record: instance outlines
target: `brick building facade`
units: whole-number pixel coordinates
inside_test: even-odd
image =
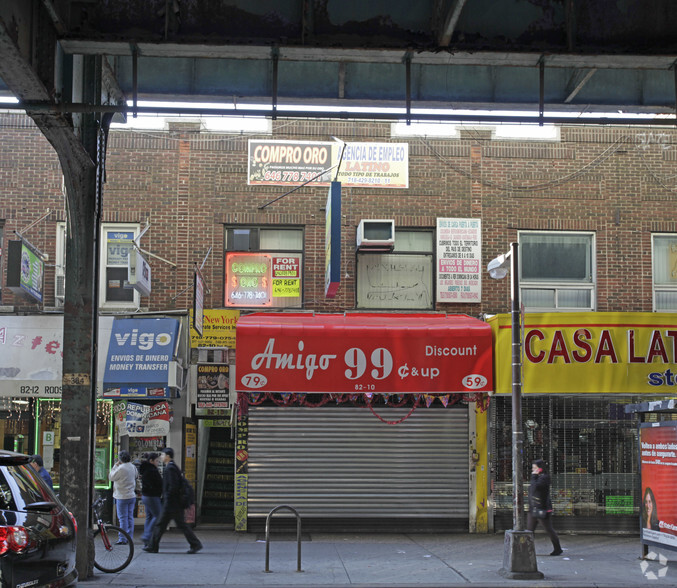
[[[480,317],[510,310],[508,283],[487,279],[484,269],[489,260],[508,250],[509,243],[536,235],[531,251],[538,248],[540,235],[580,234],[590,258],[582,289],[571,297],[579,307],[548,307],[541,294],[550,296],[547,280],[535,280],[531,300],[540,300],[537,311],[558,310],[609,313],[677,312],[677,276],[658,279],[654,264],[658,238],[677,238],[677,130],[666,127],[591,127],[563,124],[551,140],[500,139],[491,128],[462,126],[449,137],[393,135],[390,122],[285,120],[272,121],[272,134],[250,136],[205,131],[197,121],[168,122],[166,131],[113,129],[109,135],[102,221],[105,226],[150,227],[141,240],[141,247],[152,254],[152,294],[138,303],[142,312],[170,313],[191,308],[193,271],[211,250],[201,271],[210,291],[205,293],[204,308],[224,308],[226,227],[294,227],[303,232],[303,310],[319,312],[363,311],[358,304],[359,272],[354,233],[361,219],[393,219],[397,230],[429,230],[433,235],[438,218],[481,219],[482,300],[478,303],[446,304],[433,299],[429,310]],[[637,397],[637,391],[599,389],[598,395],[549,395],[545,389],[525,400],[525,421],[534,421],[529,458],[545,451],[553,463],[554,486],[573,529],[595,528],[610,492],[628,497],[632,505],[606,525],[618,531],[636,527],[637,498],[633,476],[637,474],[636,452],[627,423],[611,417],[612,407]],[[306,186],[283,197],[289,186],[248,186],[248,139],[331,142],[333,136],[350,143],[382,142],[408,143],[408,189],[343,187],[342,198],[342,282],[335,298],[325,298],[325,210],[328,188]],[[58,273],[57,224],[66,222],[59,161],[39,131],[22,115],[0,115],[0,228],[4,253],[16,230],[48,257],[44,279],[44,305],[16,296],[5,287],[6,267],[2,267],[1,311],[7,315],[60,312],[55,289]],[[468,435],[484,438],[471,448],[481,454],[470,469],[470,496],[458,519],[477,530],[504,526],[509,510],[499,488],[510,480],[501,454],[506,445],[500,430],[510,421],[509,400],[499,394],[491,403],[488,421],[480,426],[464,413]],[[574,424],[593,412],[606,424],[603,430]],[[551,289],[564,301],[571,292],[567,276]],[[273,419],[263,406],[256,421],[259,427]],[[611,455],[611,446],[624,440],[623,455]],[[571,479],[572,472],[591,477],[582,485]],[[560,413],[561,424],[547,426],[545,419]],[[488,494],[490,509],[476,507]],[[103,312],[124,312],[113,304]],[[609,472],[617,486],[609,488]]]
[[[343,262],[346,276],[335,299],[324,299],[324,211],[327,189],[305,187],[262,209],[258,209],[287,191],[283,186],[247,186],[247,137],[200,131],[198,123],[169,123],[169,132],[112,130],[109,138],[102,222],[150,224],[141,246],[177,265],[153,264],[153,295],[141,305],[151,310],[189,307],[190,292],[180,293],[190,283],[194,263],[201,262],[211,246],[213,250],[202,271],[210,287],[204,306],[223,307],[223,275],[224,225],[290,225],[305,228],[305,261],[304,308],[319,311],[339,311],[355,308],[355,229],[362,218],[394,218],[396,227],[434,229],[437,216],[482,219],[482,264],[507,249],[519,230],[558,231],[592,231],[596,238],[596,311],[652,311],[651,234],[677,232],[674,178],[677,135],[674,129],[562,126],[558,141],[493,140],[491,130],[461,127],[458,138],[392,137],[390,123],[334,121],[274,121],[271,138],[301,141],[327,141],[333,135],[349,142],[392,141],[409,142],[409,189],[343,188]],[[2,167],[0,173],[3,196],[0,211],[5,242],[49,210],[47,218],[27,231],[25,237],[50,256],[54,256],[54,221],[65,221],[61,173],[56,155],[38,130],[24,116],[5,114],[2,118]],[[484,279],[481,304],[437,304],[436,309],[476,316],[508,310],[505,285]],[[26,311],[42,310],[2,289],[2,304]],[[53,306],[53,272],[48,261],[45,279],[45,306]]]

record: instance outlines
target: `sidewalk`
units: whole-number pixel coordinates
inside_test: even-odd
[[[95,569],[95,576],[78,584],[89,588],[108,586],[127,588],[194,586],[207,587],[281,587],[286,586],[413,587],[474,586],[598,587],[677,586],[677,552],[654,549],[669,560],[644,561],[640,559],[641,547],[637,536],[589,535],[560,535],[565,554],[550,558],[551,545],[544,534],[536,533],[537,569],[545,575],[543,580],[507,580],[497,573],[503,563],[503,534],[480,535],[468,534],[313,534],[301,543],[302,573],[297,572],[297,545],[295,537],[288,536],[270,541],[270,573],[265,573],[265,541],[255,534],[242,534],[227,530],[197,527],[196,532],[205,548],[196,555],[185,554],[188,546],[183,536],[175,530],[168,531],[162,539],[158,555],[142,552],[138,531],[136,535],[136,551],[132,563],[119,574],[104,574]]]

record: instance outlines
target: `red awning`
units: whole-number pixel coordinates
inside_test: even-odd
[[[409,314],[356,314],[256,313],[241,316],[237,324],[237,353],[236,370],[238,391],[268,392],[363,393],[442,393],[489,392],[493,390],[492,369],[492,328],[486,323],[465,315]]]

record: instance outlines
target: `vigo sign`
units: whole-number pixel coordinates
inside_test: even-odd
[[[238,323],[237,389],[241,391],[358,393],[363,392],[488,392],[492,390],[491,351],[491,333],[488,324],[466,316],[382,314],[328,315],[266,314],[243,315]]]

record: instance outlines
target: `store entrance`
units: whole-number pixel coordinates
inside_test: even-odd
[[[234,524],[234,463],[235,441],[231,437],[231,428],[226,426],[210,426],[203,429],[202,434],[205,441],[202,446],[208,447],[204,459],[204,479],[201,504],[200,524]],[[205,421],[201,421],[201,426],[204,426]]]
[[[639,501],[637,495],[638,456],[636,426],[631,414],[624,413],[624,405],[633,402],[634,397],[610,396],[603,397],[530,395],[522,398],[524,434],[523,476],[525,481],[525,503],[532,459],[543,459],[548,463],[551,480],[551,494],[556,520],[556,529],[582,532],[636,532]],[[496,397],[492,403],[495,420],[494,437],[494,473],[495,529],[508,529],[512,519],[511,397]]]

